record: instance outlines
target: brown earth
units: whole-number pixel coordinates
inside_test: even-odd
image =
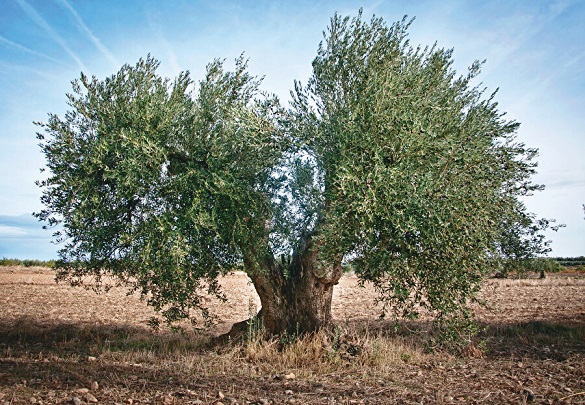
[[[380,308],[374,305],[374,290],[370,287],[359,287],[355,276],[345,275],[334,291],[333,314],[338,327],[333,334],[286,344],[282,341],[259,342],[252,337],[247,342],[212,345],[212,337],[227,331],[233,323],[247,318],[257,310],[259,301],[245,274],[230,275],[221,280],[228,302],[209,301],[220,320],[210,331],[177,335],[164,330],[152,331],[146,324],[155,313],[136,297],[119,288],[100,294],[54,282],[54,272],[42,268],[0,267],[0,404],[33,403],[41,404],[68,403],[176,403],[208,404],[253,403],[357,404],[362,403],[585,403],[585,277],[578,274],[549,275],[546,280],[489,280],[482,293],[490,308],[476,308],[477,317],[486,330],[457,355],[433,347],[432,330],[424,320],[399,325],[379,319]]]

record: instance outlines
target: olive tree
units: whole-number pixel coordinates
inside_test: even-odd
[[[208,65],[206,77],[196,85],[187,72],[170,81],[157,75],[158,62],[150,56],[104,80],[84,76],[73,82],[73,93],[67,96],[71,109],[62,117],[50,115],[39,136],[50,174],[42,183],[44,210],[35,215],[50,226],[61,224],[55,240],[62,242],[59,277],[77,283],[87,276],[112,276],[142,294],[169,321],[210,315],[203,296],[221,293],[217,277],[239,268],[248,274],[263,305],[256,317],[270,334],[309,332],[330,324],[332,293],[349,261],[361,280],[374,283],[386,308],[398,315],[412,315],[423,308],[441,319],[461,313],[502,254],[515,230],[535,226],[520,198],[540,188],[529,180],[535,169],[536,151],[516,141],[517,122],[506,119],[491,96],[472,84],[482,65],[475,62],[463,76],[453,70],[452,51],[435,47],[411,47],[407,38],[408,19],[388,25],[380,18],[363,21],[361,14],[354,18],[334,16],[314,59],[312,75],[306,84],[296,82],[289,107],[282,107],[277,98],[260,91],[260,80],[248,74],[245,59],[238,58],[232,72],[218,59]]]

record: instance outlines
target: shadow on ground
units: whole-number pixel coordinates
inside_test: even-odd
[[[320,374],[309,367],[302,371],[307,376],[286,378],[290,370],[279,369],[278,358],[273,359],[272,371],[259,371],[252,360],[243,358],[236,342],[229,342],[220,347],[211,344],[209,334],[175,334],[119,325],[78,325],[22,318],[11,322],[0,320],[0,403],[72,403],[77,396],[82,402],[118,403],[211,404],[222,403],[257,404],[301,403],[305,404],[414,403],[557,403],[578,403],[584,399],[585,381],[585,324],[558,324],[538,321],[512,324],[487,325],[477,341],[486,340],[486,345],[478,359],[431,352],[417,362],[404,361],[389,372],[374,372],[356,367],[360,356],[348,359],[347,374],[342,365],[330,373]],[[357,321],[354,325],[346,325],[359,337],[361,333],[410,344],[413,352],[428,352],[429,324],[412,322],[396,328],[394,323]],[[185,361],[206,363],[201,368],[193,367],[186,372]],[[222,361],[239,361],[236,365],[221,365]],[[92,388],[93,382],[99,382],[99,388]],[[213,369],[206,362],[217,362]],[[314,358],[315,363],[327,360]]]

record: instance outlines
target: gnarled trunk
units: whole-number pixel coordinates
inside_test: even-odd
[[[291,258],[284,257],[277,259],[270,257],[264,259],[261,264],[262,268],[252,267],[251,261],[246,263],[247,269],[250,277],[260,298],[262,307],[257,316],[266,332],[273,335],[286,334],[302,334],[316,331],[330,324],[331,320],[331,308],[333,288],[338,282],[343,272],[340,259],[336,264],[325,266],[318,259],[318,249],[311,236],[307,236],[302,241],[300,245]]]

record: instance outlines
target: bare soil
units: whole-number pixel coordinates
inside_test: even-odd
[[[290,350],[283,341],[213,344],[213,337],[227,331],[233,323],[246,319],[258,309],[259,301],[247,277],[239,272],[221,279],[228,302],[211,301],[215,313],[221,321],[205,332],[176,335],[167,330],[153,331],[146,324],[155,313],[135,296],[128,296],[122,287],[103,294],[54,282],[54,272],[40,268],[0,267],[0,404],[22,404],[87,403],[237,404],[300,403],[306,404],[467,403],[542,403],[546,404],[585,403],[585,277],[581,274],[552,274],[543,280],[490,280],[480,295],[490,306],[476,309],[476,316],[486,330],[457,355],[433,348],[432,331],[425,320],[400,325],[379,319],[380,308],[374,305],[375,294],[371,287],[359,287],[356,276],[344,275],[334,292],[333,313],[339,334],[321,343],[302,341]]]

